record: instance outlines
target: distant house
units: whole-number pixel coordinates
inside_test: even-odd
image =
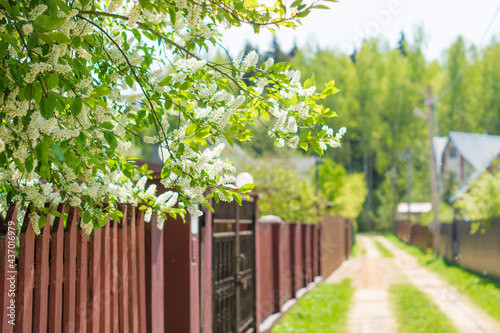
[[[496,162],[500,160],[500,136],[494,135],[454,132],[450,132],[441,157],[441,169],[442,181],[450,177],[455,177],[459,184],[459,190],[450,198],[450,202],[453,202],[460,197],[463,193],[467,192],[470,186],[470,182],[480,177],[486,171],[491,171],[497,164]]]

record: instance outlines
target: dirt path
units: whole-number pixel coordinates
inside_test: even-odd
[[[327,282],[336,283],[340,282],[343,278],[351,278],[356,289],[354,296],[354,303],[349,315],[349,331],[353,333],[364,333],[381,332],[388,333],[397,332],[397,326],[396,321],[391,311],[388,299],[388,287],[391,281],[397,274],[391,265],[387,263],[386,259],[380,258],[379,252],[371,239],[365,236],[357,236],[357,241],[366,252],[364,256],[352,259],[347,262],[347,265],[327,279]]]
[[[435,274],[420,266],[415,258],[397,247],[387,239],[383,237],[377,237],[395,256],[394,260],[398,268],[408,279],[412,283],[424,292],[428,294],[439,307],[453,322],[460,332],[468,332],[466,333],[478,332],[493,333],[500,332],[500,325],[491,318],[475,305],[465,296],[458,293],[455,288],[451,287]]]
[[[349,333],[392,333],[398,331],[397,323],[389,303],[388,287],[393,283],[413,283],[418,288],[429,295],[439,307],[453,322],[460,332],[473,333],[477,332],[492,333],[500,333],[500,325],[470,302],[468,298],[457,293],[455,289],[451,287],[434,274],[419,265],[414,257],[401,250],[384,237],[373,237],[357,235],[356,239],[359,245],[364,249],[365,253],[344,263],[342,267],[329,277],[325,282],[338,283],[346,278],[351,278],[356,289],[351,310],[349,314]],[[374,243],[375,238],[394,254],[395,258],[382,258]]]

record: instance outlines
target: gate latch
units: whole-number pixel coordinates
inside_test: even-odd
[[[242,290],[246,290],[247,288],[247,280],[243,278],[243,276],[242,272],[238,272],[237,277],[237,283],[241,288]]]

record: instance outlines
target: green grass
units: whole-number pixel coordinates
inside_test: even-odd
[[[457,288],[458,292],[467,295],[472,301],[495,319],[500,322],[500,280],[484,277],[463,269],[455,265],[448,263],[441,259],[437,259],[432,253],[425,253],[416,247],[408,245],[401,241],[393,235],[387,236],[395,245],[416,257],[422,266],[438,274],[449,284]]]
[[[375,244],[378,250],[383,258],[394,258],[394,254],[389,250],[379,241],[375,239],[374,240]]]
[[[355,242],[355,243],[352,248],[351,255],[352,259],[353,258],[357,257],[361,255],[364,256],[366,251],[361,245],[359,242]]]
[[[350,279],[346,279],[338,284],[333,284],[323,283],[312,290],[306,295],[284,316],[283,320],[273,327],[272,333],[312,333],[327,332],[331,333],[347,331],[346,325],[348,312],[354,290]]]
[[[419,290],[413,284],[392,284],[389,290],[390,298],[398,323],[400,333],[429,333],[434,332],[438,333],[458,332],[452,323],[446,315],[440,311],[438,307],[433,302],[428,295]]]

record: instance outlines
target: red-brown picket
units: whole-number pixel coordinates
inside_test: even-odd
[[[17,274],[11,272],[15,272],[11,264],[13,259],[12,254],[15,254],[15,246],[13,247],[14,243],[9,238],[8,232],[9,228],[9,221],[17,221],[17,211],[16,206],[13,202],[9,207],[4,220],[0,215],[0,286],[1,290],[0,297],[0,304],[1,308],[0,310],[1,318],[0,331],[7,333],[13,332],[15,326],[8,322],[12,318],[7,316],[12,311],[8,308],[12,307],[10,301],[13,298],[10,290],[11,282],[10,284],[11,278],[14,278],[13,282],[16,282]],[[15,304],[14,306],[14,312],[15,310]]]
[[[50,223],[47,222],[47,224],[43,229],[40,236],[35,239],[36,259],[35,285],[34,302],[33,325],[33,332],[47,332],[47,321],[48,317],[47,314],[49,305],[48,301],[49,291],[49,280],[50,274],[49,261],[50,239]],[[50,221],[50,216],[47,216],[47,220]]]
[[[111,331],[111,294],[110,290],[111,282],[111,250],[110,246],[111,242],[110,235],[110,225],[108,220],[106,224],[102,229],[102,233],[101,238],[102,238],[101,257],[101,290],[100,297],[101,301],[100,332],[107,332]]]
[[[126,220],[127,224],[127,243],[129,251],[128,252],[128,276],[129,298],[129,313],[128,313],[130,332],[139,333],[138,305],[137,304],[138,300],[137,275],[137,256],[136,238],[135,209],[131,205],[127,205],[127,211],[128,215]]]
[[[146,266],[145,243],[145,234],[144,215],[144,211],[136,210],[136,238],[137,246],[137,264],[138,296],[139,329],[140,332],[146,332],[147,328],[146,319],[147,321],[146,312]]]
[[[119,308],[118,285],[118,224],[115,220],[110,220],[111,244],[111,263],[112,261],[111,270],[111,328],[111,332],[115,333],[119,333]]]
[[[83,229],[79,228],[77,232],[77,263],[76,298],[76,333],[87,333],[87,290],[88,268],[88,247],[87,234]]]
[[[127,259],[128,255],[127,233],[128,225],[127,227],[128,210],[126,205],[120,205],[121,210],[124,215],[118,226],[118,284],[119,306],[119,323],[120,327],[119,331],[125,333],[129,333],[129,323],[128,316],[129,312],[128,274],[128,263]]]
[[[77,249],[76,245],[77,241],[77,235],[78,213],[76,209],[70,208],[68,218],[66,224],[64,238],[64,272],[63,295],[63,328],[64,332],[75,332],[76,301],[76,255]]]
[[[89,267],[89,272],[88,289],[89,293],[88,313],[88,326],[87,328],[88,332],[98,333],[99,332],[101,305],[101,275],[100,263],[101,257],[101,236],[102,228],[97,230],[93,231],[90,244]]]
[[[49,303],[49,316],[48,320],[49,332],[62,332],[63,302],[63,285],[64,273],[63,266],[64,244],[64,214],[63,217],[56,217],[51,229],[51,242],[50,265]],[[63,209],[63,204],[60,204],[57,210],[63,214],[67,213],[67,210]]]
[[[30,221],[29,216],[30,210],[28,209],[25,216],[21,230],[19,251],[24,254],[19,260],[18,285],[18,290],[28,290],[33,291],[34,285],[35,234]],[[17,293],[16,308],[16,332],[32,332],[33,292],[25,292],[23,293]]]

